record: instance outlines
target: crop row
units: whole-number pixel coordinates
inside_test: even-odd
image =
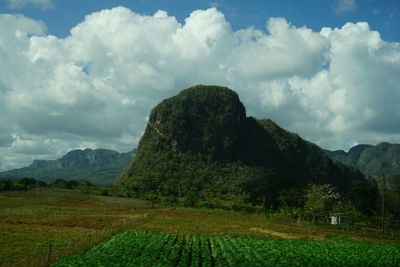
[[[187,266],[199,267],[228,266],[400,266],[400,244],[375,245],[362,243],[348,242],[319,242],[302,240],[264,241],[257,239],[218,237],[207,237],[203,235],[150,233],[138,231],[128,231],[113,237],[109,241],[92,248],[85,253],[80,253],[56,262],[53,266],[176,266],[180,267]]]

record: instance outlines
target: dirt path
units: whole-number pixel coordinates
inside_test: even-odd
[[[301,237],[293,235],[279,232],[274,231],[266,229],[258,228],[250,228],[251,231],[255,231],[267,234],[278,237],[284,239],[298,239]]]

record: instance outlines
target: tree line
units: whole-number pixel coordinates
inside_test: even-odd
[[[26,177],[16,180],[6,178],[0,180],[0,191],[27,191],[31,190],[35,188],[44,188],[48,187],[51,188],[74,189],[81,187],[94,187],[96,186],[87,181],[68,180],[64,179],[57,179],[52,182],[48,182],[30,177]]]
[[[384,224],[388,227],[400,227],[400,174],[387,176],[384,189],[381,180],[368,179],[364,180],[353,180],[345,191],[328,183],[311,182],[304,186],[299,186],[290,179],[272,172],[268,173],[252,168],[244,172],[242,178],[235,181],[231,180],[230,188],[223,188],[227,185],[221,179],[220,188],[213,188],[197,184],[195,177],[191,180],[177,179],[172,183],[162,183],[163,179],[159,173],[142,173],[128,183],[113,186],[108,189],[110,194],[146,199],[164,206],[177,206],[215,208],[222,208],[243,211],[274,213],[284,212],[290,216],[303,218],[318,223],[324,223],[329,220],[329,216],[333,213],[341,213],[353,223],[364,222],[374,226],[382,227],[382,207],[385,206],[385,213]]]

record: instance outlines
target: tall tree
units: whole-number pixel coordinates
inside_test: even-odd
[[[248,195],[249,201],[255,204],[262,204],[265,212],[269,208],[274,205],[279,190],[278,186],[279,184],[279,180],[276,174],[271,171],[260,168],[246,168],[246,171],[242,175],[247,176],[243,180],[241,186]]]
[[[25,191],[27,191],[27,190],[32,188],[33,187],[37,184],[37,181],[33,178],[26,177],[21,179],[17,182],[22,185]]]
[[[318,222],[319,218],[327,217],[332,210],[333,206],[340,200],[341,196],[340,194],[336,192],[336,188],[332,185],[328,184],[319,185],[315,184],[311,184],[306,190],[305,212],[312,216],[314,222]]]
[[[369,181],[353,181],[350,185],[350,189],[347,195],[352,204],[355,209],[362,213],[366,215],[370,215],[376,208],[376,203],[378,195],[378,188],[376,183],[372,181],[368,182]]]
[[[14,182],[10,179],[3,179],[1,180],[0,181],[0,191],[11,191],[13,188]]]

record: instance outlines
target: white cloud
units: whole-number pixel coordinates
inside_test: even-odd
[[[36,6],[44,10],[46,10],[52,8],[54,5],[53,0],[5,0],[7,4],[7,7],[11,9],[19,9],[23,8],[27,6]]]
[[[228,86],[237,91],[245,104],[249,115],[273,119],[283,126],[325,147],[342,149],[355,142],[372,143],[384,140],[396,142],[400,136],[400,105],[396,101],[400,95],[400,44],[385,41],[365,23],[349,23],[338,29],[324,28],[319,33],[305,27],[297,28],[282,18],[272,18],[267,21],[265,30],[250,28],[234,31],[223,15],[214,8],[195,11],[182,24],[162,10],[151,16],[144,16],[122,7],[90,14],[71,30],[71,35],[63,39],[46,34],[46,27],[40,22],[18,15],[0,15],[0,118],[0,169],[28,165],[33,158],[56,158],[70,149],[88,146],[109,148],[124,151],[134,148],[143,132],[151,108],[161,100],[195,84],[215,84]]]
[[[236,34],[241,43],[232,50],[232,65],[237,68],[238,73],[244,78],[251,79],[261,79],[281,77],[289,77],[295,74],[304,75],[312,74],[322,66],[325,60],[324,54],[328,44],[325,39],[318,34],[307,28],[296,28],[292,26],[283,18],[273,18],[268,21],[267,25],[268,35],[260,31],[252,29],[241,30]]]
[[[356,0],[337,0],[337,5],[335,8],[335,13],[340,14],[342,14],[350,12],[356,9],[357,5]]]
[[[341,120],[345,129],[353,129],[358,126],[364,130],[371,131],[393,133],[399,132],[400,128],[393,121],[397,121],[400,117],[399,110],[400,106],[395,99],[400,98],[400,76],[396,74],[400,69],[400,44],[386,42],[381,39],[379,33],[370,30],[367,23],[358,23],[356,24],[348,23],[340,29],[323,29],[321,34],[328,38],[331,44],[330,69],[333,85],[338,88],[336,95],[332,95],[331,101],[342,103],[337,106],[332,106],[332,110],[337,114],[337,118]]]

